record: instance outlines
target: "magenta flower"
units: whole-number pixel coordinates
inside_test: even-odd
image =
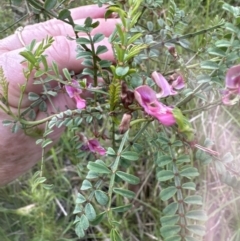
[[[225,81],[226,83],[226,85],[227,89],[232,90],[238,91],[237,92],[239,95],[240,93],[240,65],[238,65],[231,67],[227,72]]]
[[[85,108],[86,104],[86,101],[85,100],[81,98],[80,94],[82,93],[82,89],[81,91],[79,83],[75,80],[72,80],[72,84],[71,86],[69,85],[65,85],[65,88],[70,98],[74,98],[76,102],[76,105],[78,109],[82,109]]]
[[[239,100],[240,94],[240,65],[236,65],[236,66],[231,67],[227,72],[225,80],[226,87],[227,89],[221,91],[221,92],[223,95],[222,100],[223,104],[228,105],[232,105],[236,104]]]
[[[155,71],[152,74],[152,78],[161,90],[160,89],[160,93],[157,94],[157,98],[161,98],[166,97],[170,95],[176,95],[177,93],[177,92],[173,90],[173,88],[164,77],[162,74]]]
[[[136,99],[138,103],[142,106],[145,112],[151,116],[152,116],[159,120],[159,122],[166,126],[170,126],[176,123],[175,119],[172,113],[172,108],[166,106],[157,100],[157,97],[156,92],[146,85],[142,85],[142,86],[137,87],[134,92],[135,99]]]
[[[239,94],[238,96],[236,91],[233,91],[225,89],[226,90],[220,90],[220,92],[223,96],[222,97],[222,102],[224,105],[228,105],[230,106],[236,104],[239,100]]]
[[[173,88],[178,90],[184,88],[185,85],[182,75],[178,75],[178,77],[172,82],[172,86]]]
[[[106,154],[106,150],[102,147],[98,141],[99,140],[94,139],[90,139],[87,144],[88,150],[94,153],[99,153],[100,155],[104,155]]]

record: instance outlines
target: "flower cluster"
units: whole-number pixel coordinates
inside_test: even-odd
[[[179,75],[176,79],[171,86],[168,82],[163,76],[162,74],[155,71],[155,72],[152,73],[152,77],[155,82],[160,89],[160,93],[157,93],[152,89],[149,86],[145,85],[140,86],[135,89],[134,94],[135,98],[137,101],[143,108],[146,113],[155,118],[162,124],[166,126],[170,126],[176,123],[174,116],[172,112],[173,108],[169,107],[158,101],[158,98],[161,98],[166,97],[170,95],[176,95],[177,93],[178,92],[173,89],[180,89],[184,87],[183,77]]]
[[[163,76],[162,74],[155,71],[152,74],[152,78],[156,84],[159,88],[159,92],[157,93],[150,87],[147,85],[142,85],[138,87],[133,91],[128,89],[126,83],[122,82],[121,100],[125,108],[130,110],[128,105],[132,105],[134,98],[143,109],[145,113],[155,118],[162,124],[166,126],[170,126],[175,124],[176,120],[173,113],[173,108],[165,105],[158,100],[158,98],[163,98],[171,95],[175,95],[179,92],[175,91],[184,87],[184,82],[182,76],[178,75],[174,81],[170,84]],[[79,84],[76,80],[72,80],[72,84],[65,86],[66,91],[70,98],[75,98],[77,109],[82,109],[86,107],[86,101],[80,95],[82,91]],[[88,151],[102,155],[105,155],[106,151],[99,143],[97,139],[88,139],[90,140],[85,139],[84,143],[85,143],[82,147],[83,150]],[[132,117],[131,113],[125,113],[119,127],[119,131],[122,135],[128,128],[129,130],[130,122]]]

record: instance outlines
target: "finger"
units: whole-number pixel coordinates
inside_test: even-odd
[[[103,18],[105,14],[107,9],[106,10],[107,5],[102,5],[104,6],[100,7],[97,5],[88,5],[79,7],[71,9],[70,9],[73,20],[80,19],[84,19],[88,17],[95,18]]]
[[[80,73],[83,69],[85,67],[81,64],[83,60],[81,59],[76,59],[76,50],[77,46],[76,41],[72,41],[63,36],[57,36],[51,47],[48,48],[45,52],[49,66],[49,68],[54,60],[58,65],[60,70],[66,68],[72,70],[76,73]],[[0,64],[3,68],[6,79],[9,81],[9,104],[14,107],[16,107],[18,103],[20,90],[19,85],[25,84],[25,78],[22,70],[28,66],[20,62],[23,61],[23,57],[19,55],[19,52],[24,50],[23,48],[21,49],[15,50],[2,54],[0,60]],[[28,92],[32,92],[39,93],[42,91],[42,87],[39,85],[32,85],[32,78],[30,78],[26,90],[26,98],[23,99],[22,106],[23,108],[29,106],[30,102],[28,101],[27,96]],[[112,49],[110,44],[106,38],[94,46],[97,48],[98,45],[103,45],[107,47],[108,51],[100,55],[101,58],[112,61],[114,60]]]
[[[48,21],[40,24],[36,24],[34,28],[30,27],[26,27],[21,31],[14,34],[0,41],[0,54],[17,49],[23,47],[23,43],[26,45],[30,44],[34,38],[38,42],[47,37],[48,36],[74,36],[74,32],[72,26],[69,25],[61,21],[55,20],[57,21]],[[116,23],[120,21],[117,19],[110,19],[106,20],[101,18],[102,19],[96,19],[93,21],[99,21],[100,23],[98,27],[92,30],[91,34],[93,35],[97,33],[101,33],[108,37],[114,31]],[[85,19],[80,19],[75,21],[76,24],[83,25]]]

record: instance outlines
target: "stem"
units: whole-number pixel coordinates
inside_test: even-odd
[[[181,236],[184,237],[185,237],[186,233],[186,228],[187,222],[185,216],[186,211],[185,209],[183,199],[184,201],[182,190],[181,180],[178,168],[175,162],[176,161],[175,157],[174,152],[171,147],[171,145],[169,145],[169,152],[172,159],[172,166],[173,164],[172,170],[174,174],[174,182],[175,186],[177,189],[177,193],[178,209],[178,213],[180,217]],[[166,131],[164,127],[163,129],[166,135]]]
[[[118,168],[121,155],[122,150],[123,152],[123,148],[124,146],[126,141],[127,141],[129,130],[123,135],[122,141],[118,150],[116,159],[115,160],[111,167],[112,173],[111,179],[110,180],[108,193],[109,199],[108,205],[107,207],[109,219],[113,218],[112,217],[111,206],[112,200],[113,188],[114,188],[116,172]],[[111,220],[109,220],[109,223],[112,224]]]

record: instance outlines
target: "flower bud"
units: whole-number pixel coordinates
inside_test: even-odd
[[[129,129],[130,123],[132,116],[130,113],[125,113],[122,118],[119,128],[119,133],[122,134],[123,134]]]
[[[127,107],[132,104],[134,100],[134,92],[131,90],[129,90],[125,82],[122,81],[121,86],[121,99],[122,103],[125,108],[129,108]]]
[[[171,55],[175,58],[179,57],[178,56],[176,49],[174,46],[170,46],[169,48],[168,46],[168,50]]]

